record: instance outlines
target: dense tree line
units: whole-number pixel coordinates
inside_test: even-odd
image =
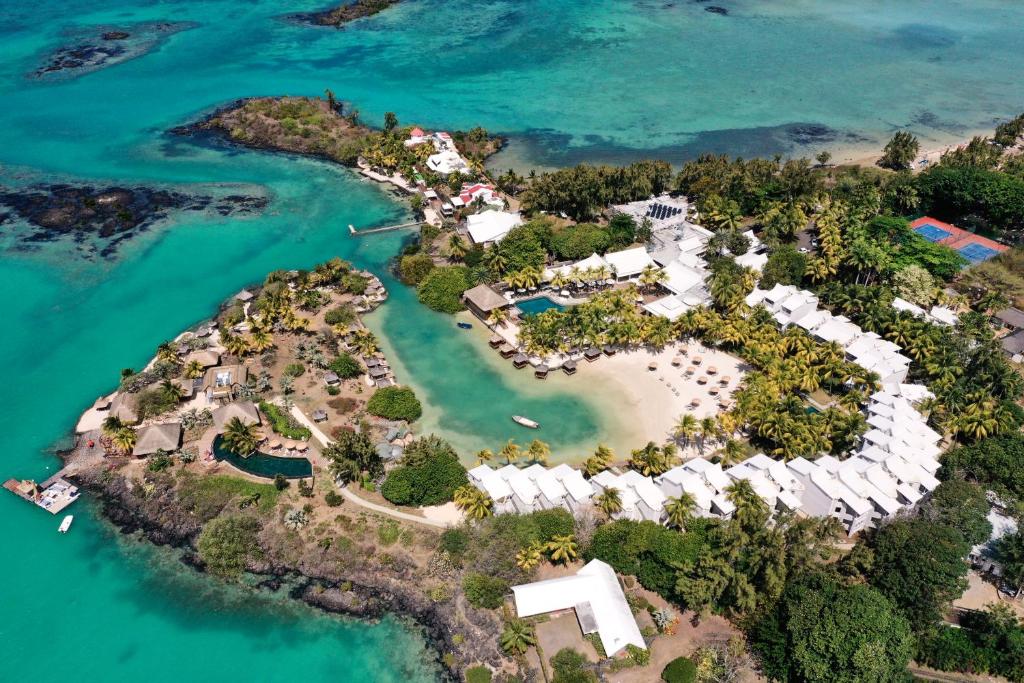
[[[522,198],[523,206],[530,211],[563,212],[575,220],[584,221],[599,215],[607,205],[639,200],[672,189],[672,170],[670,165],[663,161],[640,161],[621,167],[581,164],[575,167],[542,174],[532,179]]]

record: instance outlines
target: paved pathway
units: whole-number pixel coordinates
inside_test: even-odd
[[[395,518],[444,529],[449,526],[442,522],[411,514],[392,509],[366,500],[360,497],[347,487],[342,487],[341,494],[348,500],[361,507]]]

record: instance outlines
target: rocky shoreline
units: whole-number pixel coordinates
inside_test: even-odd
[[[250,573],[259,578],[258,587],[274,590],[288,587],[290,597],[330,613],[371,621],[390,615],[411,620],[421,631],[447,681],[461,681],[460,667],[453,660],[441,655],[457,652],[466,661],[486,662],[499,669],[502,659],[496,648],[487,647],[494,643],[493,634],[500,629],[500,621],[493,616],[458,605],[433,602],[421,593],[415,577],[381,566],[340,573],[325,567],[297,567],[275,561],[249,566]],[[170,490],[158,491],[142,496],[128,484],[125,478],[102,467],[83,469],[67,478],[91,495],[101,504],[103,516],[124,534],[139,534],[149,542],[183,551],[182,563],[199,572],[206,572],[196,552],[195,544],[202,526],[197,518],[181,506]],[[73,459],[73,450],[60,455],[67,463]],[[465,617],[477,613],[480,624]]]

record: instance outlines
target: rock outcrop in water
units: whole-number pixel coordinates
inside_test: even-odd
[[[71,78],[79,76],[142,56],[155,49],[171,35],[196,25],[188,22],[151,22],[127,27],[96,27],[71,33],[68,38],[68,44],[57,49],[44,59],[42,65],[31,74],[38,78]]]
[[[0,187],[0,227],[10,228],[21,222],[28,227],[15,233],[16,241],[25,246],[68,238],[79,244],[82,251],[98,251],[100,256],[108,257],[116,253],[119,244],[138,235],[174,211],[212,211],[222,216],[259,213],[267,204],[267,198],[234,194],[217,198],[149,187],[98,187],[64,184],[49,184],[16,189]],[[87,243],[92,238],[97,239],[96,245]]]
[[[316,25],[342,28],[347,24],[358,19],[374,15],[396,4],[402,0],[355,0],[355,2],[348,3],[318,12],[294,15],[297,20]]]

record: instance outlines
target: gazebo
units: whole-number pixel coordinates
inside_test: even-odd
[[[463,293],[463,299],[469,309],[479,318],[485,320],[493,310],[507,308],[510,304],[508,300],[488,285],[482,283]]]
[[[180,446],[182,431],[181,424],[176,422],[161,424],[156,424],[140,429],[132,454],[137,457],[154,454],[160,451],[176,451]]]

